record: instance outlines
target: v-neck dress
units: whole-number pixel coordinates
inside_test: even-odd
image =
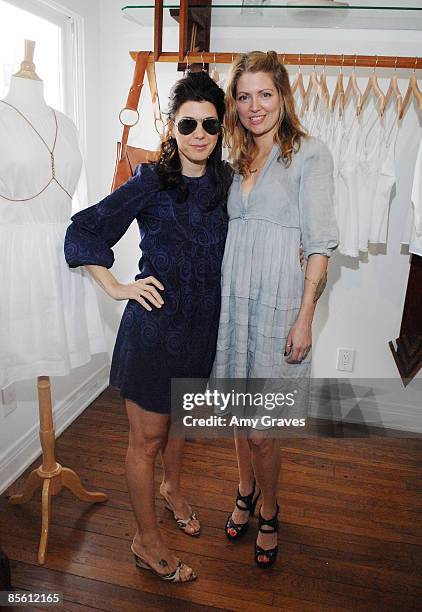
[[[66,236],[65,247],[66,260],[71,267],[94,264],[110,268],[114,263],[113,247],[136,218],[139,227],[141,256],[136,280],[154,275],[162,284],[165,291],[158,290],[164,301],[162,308],[144,309],[136,300],[129,300],[123,314],[114,349],[109,383],[119,389],[122,397],[133,401],[146,410],[163,414],[171,413],[171,378],[208,378],[214,359],[219,317],[221,293],[220,286],[221,265],[227,231],[227,214],[222,204],[212,209],[209,205],[215,194],[215,184],[208,169],[203,177],[183,177],[188,189],[188,199],[180,203],[177,189],[162,189],[155,165],[141,164],[137,169],[135,176],[124,185],[97,204],[74,215]]]
[[[289,364],[284,355],[286,339],[299,311],[303,294],[304,276],[300,266],[299,248],[302,243],[306,259],[315,252],[330,257],[339,240],[333,205],[333,161],[327,146],[314,137],[302,138],[300,150],[293,155],[291,166],[285,167],[279,159],[279,146],[274,145],[255,185],[247,196],[242,195],[242,175],[235,174],[228,198],[229,225],[222,268],[222,301],[216,353],[212,374],[213,378],[266,378],[309,377],[312,352],[299,364]]]

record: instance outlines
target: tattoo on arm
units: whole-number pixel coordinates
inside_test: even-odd
[[[305,279],[312,283],[315,287],[315,291],[314,298],[313,297],[314,304],[319,299],[323,292],[326,286],[327,282],[327,273],[326,270],[318,281],[315,281],[311,279],[305,275]]]

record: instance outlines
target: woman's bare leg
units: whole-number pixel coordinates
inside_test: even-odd
[[[250,445],[252,453],[252,462],[255,474],[260,484],[262,495],[261,515],[265,519],[270,519],[275,515],[277,507],[277,502],[276,498],[279,474],[280,470],[280,444],[278,439],[269,438],[266,433],[254,430],[250,436]],[[264,549],[270,549],[276,546],[277,542],[277,533],[265,535],[261,531],[258,533],[257,544]],[[268,560],[268,557],[262,556],[258,559],[264,562]]]
[[[129,493],[137,524],[137,529],[133,542],[134,550],[159,573],[166,574],[175,570],[178,564],[178,559],[165,544],[157,525],[154,500],[154,468],[157,455],[167,441],[169,420],[168,416],[146,411],[133,402],[126,400],[126,408],[130,426],[129,443],[126,459],[126,473]],[[193,571],[186,566],[180,578],[185,578]]]
[[[161,451],[161,455],[163,468],[163,478],[160,487],[160,493],[169,501],[170,505],[178,518],[186,519],[190,517],[192,513],[192,509],[181,492],[181,473],[183,461],[183,454],[185,443],[184,435],[179,432],[174,434],[170,428],[169,434],[165,448]],[[200,525],[198,520],[194,519],[186,526],[185,531],[189,533],[197,533],[200,529]]]
[[[234,436],[239,475],[239,489],[241,496],[249,495],[252,491],[255,478],[252,462],[252,457],[251,450],[247,435],[247,430],[241,428],[235,427]],[[249,512],[240,510],[235,504],[232,516],[233,521],[238,524],[246,523],[249,517]],[[257,484],[255,498],[259,491],[259,487]],[[243,505],[241,501],[239,505]]]

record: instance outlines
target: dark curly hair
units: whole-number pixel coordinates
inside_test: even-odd
[[[215,107],[218,119],[223,123],[225,109],[224,92],[211,78],[205,71],[189,72],[175,83],[170,93],[168,115],[173,122],[179,109],[185,102],[192,101],[197,102],[206,101],[211,103]],[[171,135],[168,127],[166,137],[161,146],[159,158],[155,165],[160,179],[162,189],[177,188],[179,193],[179,201],[186,201],[188,194],[188,187],[182,177],[182,168],[176,140]],[[232,179],[232,171],[228,163],[222,160],[222,149],[223,135],[220,133],[215,147],[208,160],[207,165],[213,182],[215,186],[215,194],[209,208],[215,208],[220,205],[226,206],[228,192]]]

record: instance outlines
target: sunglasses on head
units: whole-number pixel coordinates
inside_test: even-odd
[[[176,125],[178,130],[180,134],[184,135],[188,135],[192,133],[196,130],[198,123],[197,119],[191,118],[182,118]],[[201,121],[203,129],[210,135],[215,135],[219,133],[221,129],[221,125],[220,121],[216,118],[207,118]]]

